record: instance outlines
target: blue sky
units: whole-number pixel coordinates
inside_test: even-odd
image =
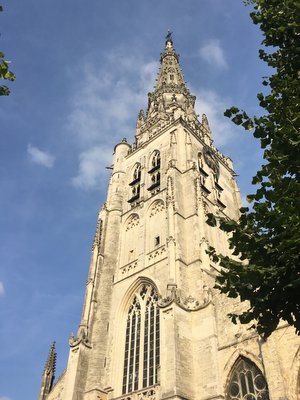
[[[51,342],[56,339],[58,355],[57,375],[63,372],[67,362],[69,334],[76,331],[79,323],[92,243],[98,210],[105,198],[109,171],[104,167],[110,165],[114,145],[125,136],[132,143],[138,110],[147,105],[147,93],[152,89],[158,68],[159,55],[164,46],[164,37],[169,27],[174,33],[174,46],[181,57],[181,64],[188,86],[197,97],[198,114],[206,113],[213,131],[216,147],[233,159],[243,197],[252,191],[250,185],[251,177],[261,163],[261,153],[258,142],[223,116],[224,109],[233,105],[245,108],[250,114],[259,113],[255,94],[261,90],[261,77],[269,72],[258,58],[258,48],[261,41],[260,31],[251,23],[249,11],[240,0],[151,0],[90,0],[85,2],[77,0],[3,0],[4,11],[0,16],[0,48],[12,62],[11,67],[18,79],[10,85],[12,93],[9,97],[0,97],[0,208],[0,319],[0,400],[36,399],[38,395],[43,367]]]

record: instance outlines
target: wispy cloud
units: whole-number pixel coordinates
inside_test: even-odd
[[[146,94],[151,88],[155,80],[155,74],[158,70],[158,66],[156,62],[148,62],[137,56],[131,56],[115,51],[111,51],[106,57],[105,61],[100,65],[88,60],[82,67],[80,72],[81,82],[78,87],[78,71],[76,71],[76,85],[70,99],[71,109],[68,118],[68,126],[70,131],[81,146],[88,146],[94,143],[104,142],[111,143],[118,136],[126,134],[128,130],[132,131],[132,126],[134,126],[134,112],[138,115],[139,108],[145,103]]]
[[[235,134],[236,129],[232,123],[224,116],[224,111],[231,103],[219,95],[215,91],[199,88],[201,89],[193,89],[193,93],[197,96],[196,108],[196,112],[201,115],[206,113],[213,134],[213,138],[216,145],[221,147],[231,142]]]
[[[87,150],[80,153],[79,157],[79,161],[78,174],[72,178],[72,183],[75,187],[86,190],[98,187],[104,182],[102,181],[107,179],[108,174],[105,167],[110,165],[112,160],[112,148],[109,149],[102,146],[98,146]]]
[[[11,399],[5,396],[0,396],[0,400],[11,400]]]
[[[32,162],[43,166],[48,168],[52,168],[54,164],[55,160],[55,157],[49,153],[41,150],[38,148],[29,144],[27,148],[27,152]]]
[[[200,48],[200,56],[207,62],[211,65],[221,69],[226,69],[229,67],[228,66],[224,52],[220,44],[220,41],[215,39],[211,39],[204,45]]]
[[[131,53],[130,57],[125,51],[114,50],[107,54],[105,60],[100,64],[88,60],[82,67],[82,71],[76,71],[76,84],[70,98],[70,112],[68,118],[68,127],[70,133],[80,149],[78,171],[77,175],[72,179],[72,184],[76,187],[82,189],[92,189],[101,184],[100,179],[104,178],[105,166],[110,165],[112,160],[111,154],[113,146],[123,137],[133,136],[135,124],[134,113],[138,114],[140,108],[146,105],[147,98],[146,93],[152,90],[158,68],[158,63],[154,61],[147,61],[140,55]],[[78,72],[81,77],[81,82],[78,87]]]
[[[5,292],[4,286],[3,282],[0,281],[0,297],[3,296],[4,296]],[[0,400],[2,399],[0,396]]]

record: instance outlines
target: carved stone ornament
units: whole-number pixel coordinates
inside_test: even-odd
[[[208,205],[206,201],[202,201],[202,202],[204,213],[206,216],[208,214],[210,210],[209,209]]]
[[[208,247],[210,245],[208,239],[204,237],[202,237],[199,243],[200,243],[200,246],[205,243]]]
[[[169,236],[166,240],[168,247],[170,243],[176,245],[176,242],[173,236]]]
[[[150,218],[159,213],[163,211],[164,209],[165,211],[164,203],[161,201],[157,201],[159,202],[156,202],[154,206],[152,208],[150,214]]]
[[[164,298],[161,297],[157,303],[160,308],[165,308],[169,306],[174,303],[184,310],[187,311],[198,311],[208,306],[212,301],[212,293],[210,289],[205,285],[203,287],[203,298],[201,302],[197,300],[191,296],[185,297],[181,297],[178,292],[177,285],[168,285],[168,289],[170,294]]]
[[[127,225],[126,230],[127,231],[131,230],[133,227],[134,229],[134,227],[139,225],[139,217],[136,215],[134,215],[130,220]]]
[[[86,327],[81,326],[79,329],[78,333],[78,337],[75,337],[73,333],[71,333],[69,340],[69,344],[72,350],[72,351],[76,352],[78,348],[79,344],[81,344],[82,343],[85,347],[90,348],[92,347],[88,338],[87,334]]]
[[[173,210],[174,212],[175,210],[175,202],[174,191],[174,187],[173,180],[171,176],[168,176],[167,179],[167,188],[166,203],[167,207],[172,206]],[[169,164],[169,168],[171,168],[171,161]]]
[[[126,395],[119,398],[117,399],[120,400],[158,400],[158,396],[157,391],[155,387],[154,387],[147,389],[143,389],[137,392],[135,392],[132,394]]]
[[[98,219],[97,223],[96,230],[92,247],[92,251],[94,250],[97,245],[98,248],[98,252],[101,244],[102,236],[103,227],[103,223],[101,219]]]

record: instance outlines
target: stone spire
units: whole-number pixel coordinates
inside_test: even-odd
[[[180,107],[183,111],[194,114],[194,106],[196,97],[191,95],[185,83],[179,62],[179,56],[176,52],[173,46],[173,40],[169,31],[166,37],[165,48],[160,58],[161,66],[158,75],[157,82],[155,86],[154,91],[148,94],[149,99],[148,104],[147,117],[152,116],[155,112],[172,110],[176,107]]]
[[[173,46],[173,42],[170,31],[166,37],[165,48],[160,58],[161,67],[159,72],[157,81],[154,92],[148,95],[150,98],[156,95],[167,93],[183,94],[187,96],[190,96],[189,90],[187,89],[179,63],[179,54],[177,54]]]
[[[171,36],[171,32],[168,31],[165,44],[165,49],[161,54],[160,61],[161,65],[158,74],[153,92],[148,94],[148,105],[145,117],[141,110],[137,122],[136,137],[138,145],[146,141],[162,127],[180,117],[194,125],[199,123],[194,108],[196,97],[191,94],[186,85],[179,63],[179,56],[176,52],[173,46],[173,41]]]
[[[40,393],[39,400],[43,400],[46,399],[52,388],[54,382],[55,376],[56,361],[57,355],[55,346],[55,342],[53,342],[50,348],[50,349],[46,363],[44,368],[41,387]]]

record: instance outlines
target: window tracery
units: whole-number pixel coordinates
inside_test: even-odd
[[[267,383],[261,371],[257,368],[255,364],[246,359],[242,358],[237,362],[232,373],[230,381],[228,387],[227,400],[269,400],[269,397]]]
[[[160,201],[156,201],[150,210],[151,210],[149,216],[151,218],[157,214],[165,210],[165,207],[163,201],[159,200]]]
[[[136,292],[131,303],[128,310],[126,328],[124,364],[123,372],[122,395],[130,392],[151,386],[157,383],[157,373],[160,360],[160,344],[159,340],[160,330],[160,320],[159,309],[157,306],[158,296],[156,290],[150,285],[145,284]]]
[[[139,216],[135,214],[131,216],[128,221],[126,227],[126,231],[128,231],[139,225],[140,219],[139,221]]]

